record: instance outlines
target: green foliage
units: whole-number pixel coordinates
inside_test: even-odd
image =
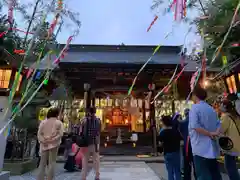
[[[199,32],[204,31],[205,35],[205,39],[208,45],[208,48],[209,54],[208,58],[211,59],[214,53],[214,51],[222,42],[229,28],[236,8],[239,1],[239,0],[219,0],[215,1],[208,1],[208,2],[205,6],[205,10],[209,18],[203,20],[197,19],[195,22],[199,30]],[[234,24],[235,24],[228,36],[221,51],[222,54],[227,55],[229,56],[228,60],[230,61],[235,59],[239,57],[240,56],[239,49],[240,48],[231,48],[232,43],[240,42],[240,38],[239,34],[240,30],[240,22],[239,24],[240,16],[240,12],[238,12],[238,14],[235,20]],[[221,65],[221,58],[218,58],[218,64],[220,63]]]
[[[16,49],[21,48],[22,44],[22,40],[16,31],[17,30],[6,31],[9,29],[9,24],[7,20],[8,20],[7,16],[5,15],[0,15],[0,33],[6,32],[7,31],[7,34],[4,36],[0,38],[0,46],[3,46],[6,50],[12,54],[13,54],[15,48]],[[16,23],[13,23],[13,29],[16,28]]]

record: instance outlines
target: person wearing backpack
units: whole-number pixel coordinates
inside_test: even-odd
[[[99,180],[100,172],[100,156],[99,154],[100,138],[101,124],[100,119],[96,117],[95,112],[96,114],[96,110],[95,107],[90,107],[87,111],[86,115],[82,122],[80,129],[80,134],[84,134],[84,136],[86,140],[85,145],[83,145],[77,142],[78,146],[81,147],[82,157],[82,180],[86,180],[87,173],[88,169],[88,162],[90,154],[92,154],[94,165],[94,169],[96,174],[95,176],[95,180]]]
[[[233,148],[232,146],[231,150],[227,151],[224,152],[225,164],[226,169],[230,180],[240,180],[240,176],[238,172],[237,163],[237,159],[240,154],[240,142],[239,144],[240,136],[240,116],[237,112],[234,105],[235,104],[228,100],[226,100],[221,104],[220,108],[222,112],[221,121],[221,131],[224,135],[224,136],[229,138],[232,142],[233,144]]]

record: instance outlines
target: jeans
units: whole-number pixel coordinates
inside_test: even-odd
[[[240,180],[240,174],[239,176],[237,165],[236,167],[237,158],[236,156],[226,155],[225,156],[225,167],[226,169],[230,180]]]
[[[219,165],[216,159],[209,159],[202,157],[198,156],[194,156],[194,162],[195,168],[197,179],[198,180],[222,180],[221,174],[220,172]]]
[[[193,169],[195,180],[197,180],[196,175],[195,169],[194,166],[193,157],[191,149],[189,147],[188,153],[187,155],[186,151],[183,152],[184,160],[184,180],[191,180],[192,178],[191,179],[192,175],[192,166],[193,168]]]
[[[185,171],[184,170],[184,152],[185,154],[184,150],[185,152],[184,146],[181,146],[180,149],[180,162],[181,172]]]
[[[180,151],[176,151],[178,152],[167,153],[164,155],[165,163],[168,174],[168,180],[181,180],[181,173],[180,156]]]

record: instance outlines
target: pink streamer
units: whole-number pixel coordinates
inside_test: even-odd
[[[74,36],[70,36],[67,41],[66,45],[65,46],[62,50],[59,55],[55,60],[55,61],[52,63],[57,64],[61,61],[60,60],[64,58],[67,51],[72,40]]]
[[[185,4],[185,0],[176,0],[176,1],[175,5],[176,3],[175,10],[175,20],[178,21],[182,20],[184,16],[185,12],[184,14],[185,6],[184,8]]]
[[[27,78],[28,79],[31,75],[33,71],[33,69],[31,67],[28,71],[26,76]]]
[[[8,20],[11,25],[13,22],[13,0],[9,0],[8,3]]]

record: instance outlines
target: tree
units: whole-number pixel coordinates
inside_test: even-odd
[[[211,0],[207,1],[199,0],[190,0],[187,4],[187,9],[196,9],[200,12],[200,16],[207,16],[208,18],[203,19],[199,18],[191,20],[187,17],[184,21],[197,26],[198,30],[197,34],[204,31],[205,37],[205,43],[207,50],[207,58],[209,59],[208,63],[211,62],[216,49],[222,42],[224,37],[227,32],[231,22],[234,12],[239,0]],[[215,66],[222,66],[222,60],[221,55],[228,55],[228,61],[230,62],[240,57],[240,51],[239,47],[232,47],[232,44],[236,43],[240,43],[240,37],[238,34],[240,31],[240,11],[235,20],[234,25],[221,51],[220,55],[212,65]],[[153,4],[151,9],[154,10],[163,4],[163,1],[159,0],[154,0]]]
[[[0,34],[6,32],[8,33],[0,38],[0,46],[4,46],[5,49],[12,54],[14,51],[14,49],[20,48],[22,43],[21,44],[21,39],[17,33],[16,30],[14,30],[16,27],[16,23],[14,22],[13,26],[13,30],[9,31],[8,30],[8,25],[7,20],[8,20],[6,15],[0,15]]]
[[[236,7],[239,2],[239,0],[231,0],[227,1],[223,0],[220,0],[216,1],[211,1],[205,4],[204,8],[206,13],[207,13],[208,18],[204,19],[205,20],[198,19],[194,21],[198,28],[199,32],[204,31],[205,35],[205,41],[206,41],[209,54],[213,55],[215,50],[222,42],[228,30],[231,23],[234,12]],[[233,47],[232,45],[240,42],[240,37],[238,33],[240,32],[240,12],[238,12],[232,29],[229,34],[224,44],[217,62],[220,66],[222,63],[221,56],[223,55],[227,55],[228,57],[229,62],[235,60],[240,57],[239,47]],[[207,57],[211,60],[211,56]]]
[[[15,29],[17,26],[18,25],[14,22],[13,26],[16,27],[10,30],[9,29],[9,25],[7,22],[8,17],[5,15],[0,16],[0,32],[8,32],[4,36],[4,38],[0,38],[0,46],[2,46],[6,49],[13,55],[15,48],[24,49],[26,50],[30,41],[31,41],[33,36],[28,35],[28,32],[35,32],[40,26],[40,32],[34,40],[33,45],[30,52],[31,52],[25,60],[24,64],[30,67],[32,63],[36,62],[36,60],[43,47],[44,47],[43,53],[41,57],[42,59],[51,47],[56,48],[51,45],[57,45],[56,37],[58,33],[61,29],[61,26],[56,28],[57,30],[56,34],[53,33],[49,39],[46,39],[48,32],[49,27],[50,29],[50,23],[46,21],[42,23],[40,20],[46,10],[46,5],[50,2],[42,0],[37,0],[33,3],[27,4],[20,4],[15,1],[14,9],[18,10],[23,16],[24,22],[26,22],[27,30],[23,30],[27,32],[25,36],[22,32],[21,35]],[[38,121],[37,121],[36,117],[30,117],[27,113],[37,111],[34,109],[28,110],[33,107],[27,106],[23,113],[16,118],[14,122],[15,128],[12,129],[16,129],[21,131],[19,132],[25,132],[24,139],[24,145],[19,149],[26,149],[27,145],[30,141],[29,140],[27,144],[27,137],[29,137],[29,131],[36,130],[37,125]],[[67,10],[63,10],[61,14],[60,21],[61,23],[63,17],[69,17],[77,26],[78,29],[81,24],[77,17],[78,14],[72,12]],[[7,5],[7,0],[0,1],[0,12],[2,12],[1,9],[2,6]],[[55,14],[56,8],[50,6],[51,10],[50,14]],[[33,9],[32,13],[29,9]],[[55,1],[53,0],[51,6]],[[37,87],[33,88],[34,91]],[[23,150],[20,152],[24,152]],[[42,89],[39,90],[42,91]]]

